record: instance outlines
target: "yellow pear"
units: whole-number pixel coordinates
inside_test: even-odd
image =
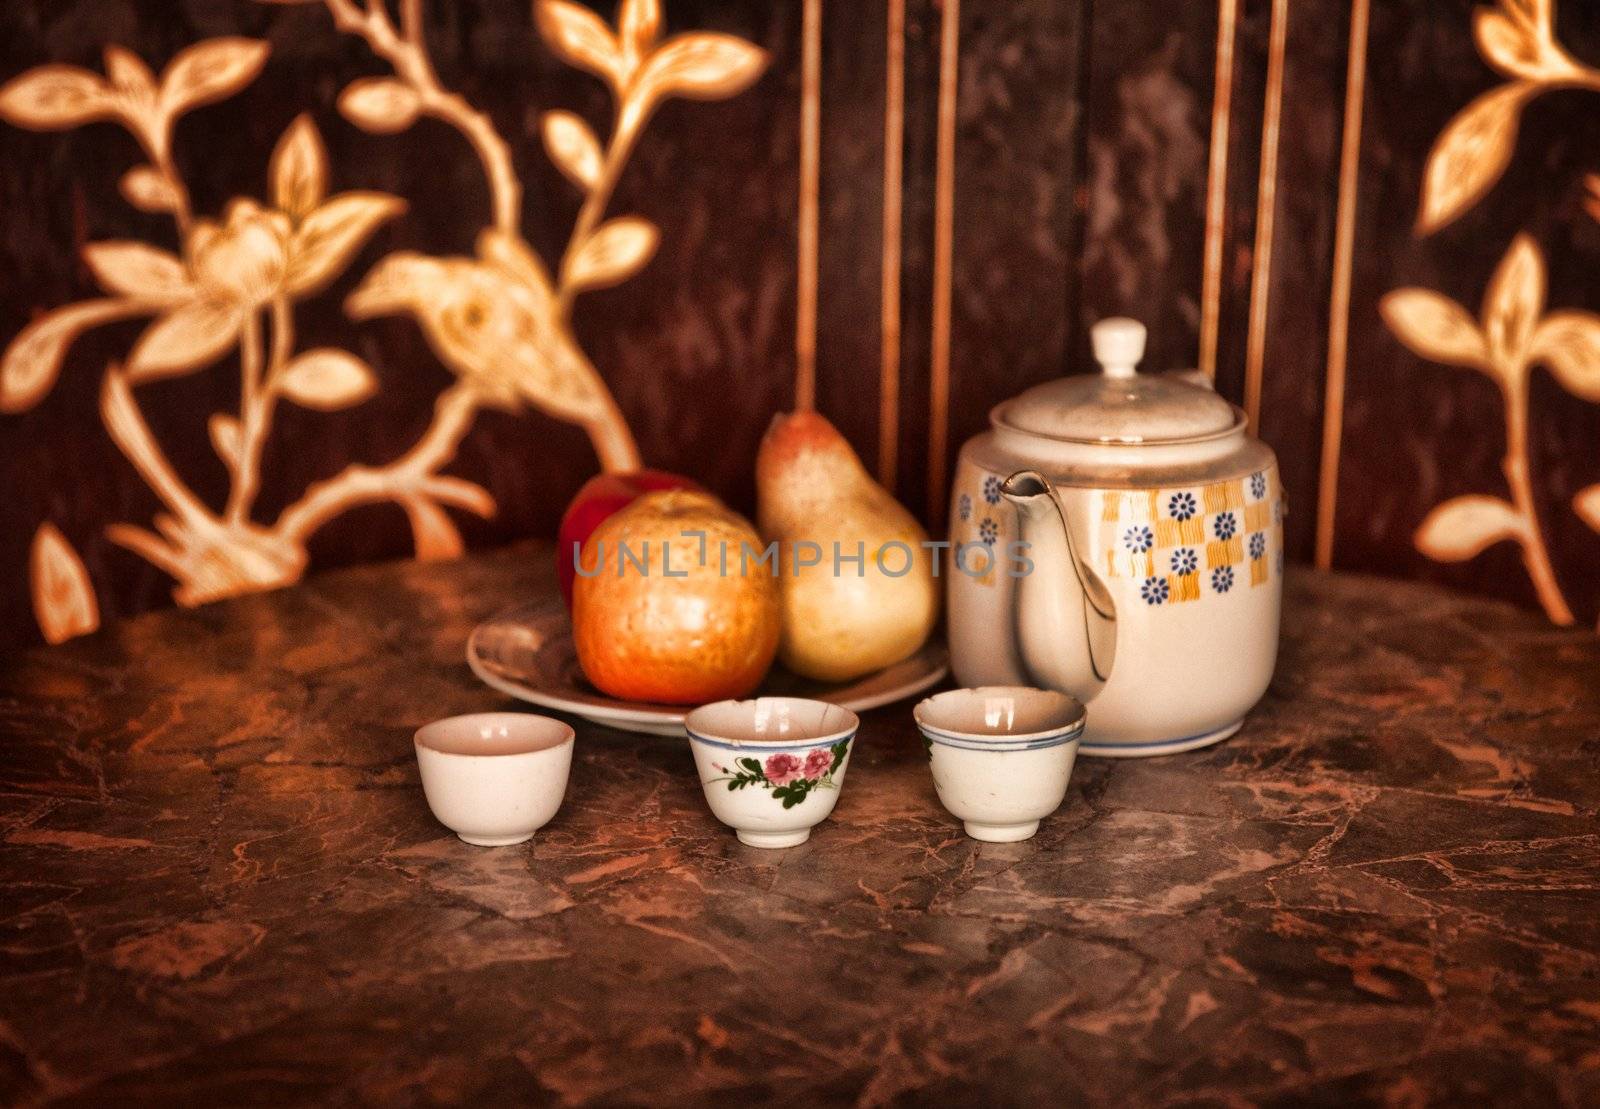
[[[937,618],[939,594],[926,532],[909,512],[869,475],[846,440],[825,418],[811,411],[777,416],[763,439],[757,459],[758,526],[764,540],[779,544],[779,578],[783,617],[779,653],[782,664],[797,674],[825,681],[846,681],[904,659],[920,649]]]

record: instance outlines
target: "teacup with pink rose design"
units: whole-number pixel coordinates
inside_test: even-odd
[[[702,707],[687,715],[685,727],[708,804],[716,818],[735,829],[740,841],[750,846],[769,848],[791,847],[807,841],[812,827],[830,814],[839,796],[859,721],[853,712],[827,703],[800,698],[770,697],[741,701],[722,701]]]

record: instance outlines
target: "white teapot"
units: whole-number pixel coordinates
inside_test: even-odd
[[[1061,378],[1029,390],[991,410],[991,428],[962,446],[954,479],[950,525],[953,558],[946,572],[950,647],[955,678],[964,686],[1033,685],[1070,693],[1089,705],[1083,753],[1138,757],[1205,747],[1234,733],[1267,688],[1276,660],[1283,572],[1282,495],[1274,452],[1247,434],[1245,413],[1215,393],[1200,374],[1137,374],[1147,335],[1140,322],[1114,317],[1092,327],[1092,345],[1102,373]]]

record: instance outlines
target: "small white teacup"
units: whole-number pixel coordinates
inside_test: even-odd
[[[842,786],[859,720],[853,712],[831,704],[801,698],[766,697],[749,700],[715,702],[692,711],[684,723],[708,805],[719,820],[735,829],[739,841],[756,848],[786,848],[806,842],[812,827],[831,814]]]
[[[488,848],[523,843],[553,818],[564,798],[575,740],[572,727],[552,718],[527,713],[501,712],[463,715],[435,721],[416,731],[414,742],[425,797],[434,816],[467,843]]]
[[[1081,702],[1065,694],[1026,687],[995,686],[953,690],[925,699],[914,709],[914,718],[923,735],[937,794],[944,807],[963,822],[967,835],[990,843],[1026,840],[1037,833],[1041,819],[1056,810],[1063,801],[1084,726],[1085,710]]]

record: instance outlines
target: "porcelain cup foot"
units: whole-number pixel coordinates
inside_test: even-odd
[[[458,838],[467,844],[483,847],[501,847],[519,844],[527,841],[533,837],[533,832],[507,836],[481,836],[458,833]]]
[[[797,831],[773,832],[764,832],[737,830],[736,834],[740,842],[748,846],[769,849],[775,849],[792,847],[806,842],[810,834],[810,828]]]
[[[987,842],[1015,842],[1029,839],[1037,833],[1040,824],[1038,820],[1012,824],[1001,824],[983,823],[969,820],[964,822],[965,833],[972,838]]]

